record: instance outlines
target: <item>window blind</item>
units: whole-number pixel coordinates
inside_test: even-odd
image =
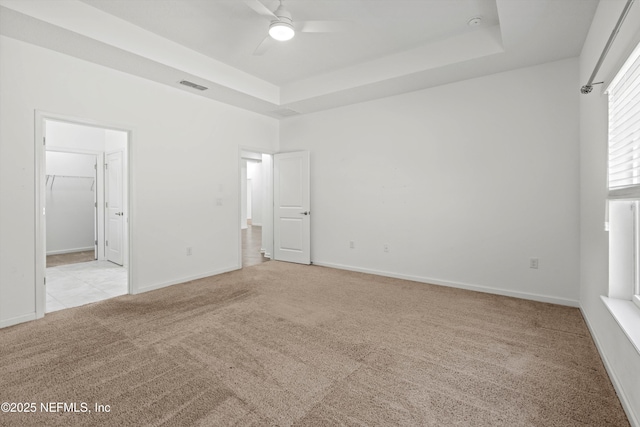
[[[609,135],[608,174],[609,198],[640,197],[640,55],[635,54],[630,59],[630,63],[625,65],[608,90],[609,94]]]

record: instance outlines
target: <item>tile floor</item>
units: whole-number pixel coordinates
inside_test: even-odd
[[[67,308],[75,307],[126,294],[128,294],[127,269],[107,261],[92,261],[58,266],[46,269],[47,284],[46,313],[52,312]]]
[[[46,313],[83,305],[123,295],[128,294],[127,269],[107,261],[91,261],[86,262],[62,265],[46,268],[47,286]],[[243,266],[246,267],[268,261],[260,252],[261,227],[249,225],[248,230],[242,230],[243,244]]]

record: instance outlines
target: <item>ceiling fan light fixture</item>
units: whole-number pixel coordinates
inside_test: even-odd
[[[280,41],[286,41],[291,39],[295,36],[295,31],[292,25],[286,22],[280,21],[275,21],[270,25],[269,30],[269,35],[274,39]]]

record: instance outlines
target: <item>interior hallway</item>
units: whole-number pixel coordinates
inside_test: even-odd
[[[246,267],[259,264],[270,260],[261,253],[262,231],[262,226],[255,226],[251,225],[251,221],[249,220],[247,229],[242,229],[242,267]]]

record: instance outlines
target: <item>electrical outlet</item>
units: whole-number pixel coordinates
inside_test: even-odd
[[[384,244],[383,247],[384,252],[389,252],[389,246],[388,244]]]
[[[352,249],[356,248],[355,247],[355,243],[354,241],[350,241],[349,243],[349,247]]]
[[[533,269],[538,269],[539,267],[539,259],[537,258],[530,258],[530,268]]]
[[[187,247],[186,250],[186,254],[187,256],[191,256],[192,254],[192,247]]]

